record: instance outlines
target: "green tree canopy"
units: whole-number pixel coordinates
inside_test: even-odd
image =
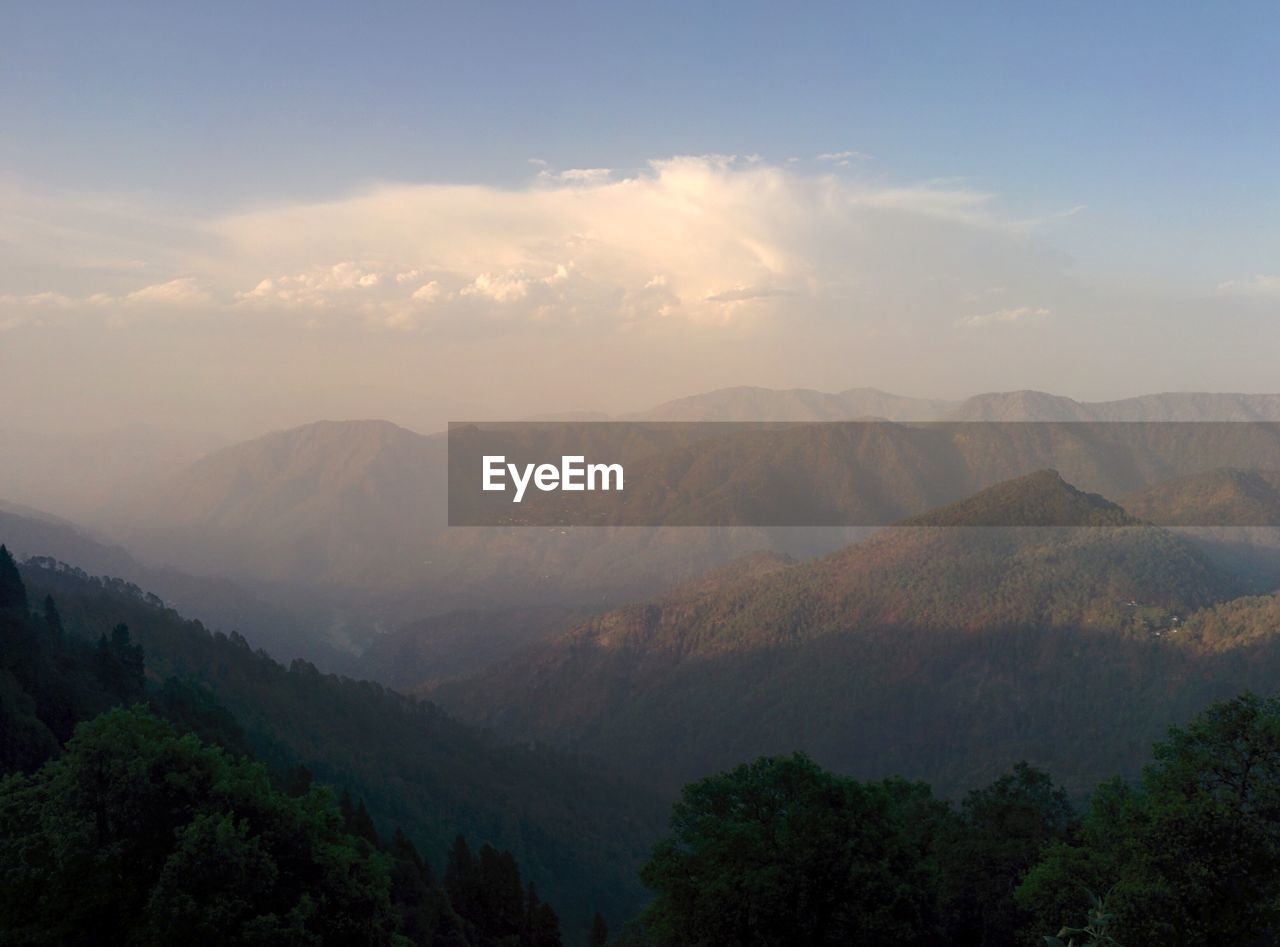
[[[767,944],[779,947],[846,943],[923,944],[933,935],[928,921],[931,896],[918,874],[918,860],[905,825],[895,817],[893,792],[884,784],[865,785],[830,774],[804,755],[765,758],[687,786],[672,813],[671,836],[659,844],[641,876],[657,895],[644,920],[648,938],[656,943],[726,947]]]
[[[1078,840],[1054,847],[1018,889],[1017,900],[1036,915],[1048,933],[1062,918],[1084,914],[1088,887],[1100,891],[1112,888],[1107,904],[1114,917],[1114,937],[1127,947],[1186,947],[1211,943],[1218,947],[1280,942],[1280,775],[1280,700],[1248,694],[1213,706],[1155,748],[1154,759],[1137,788],[1113,781],[1096,792]]]
[[[0,544],[0,609],[9,608],[20,608],[25,609],[27,602],[26,591],[15,562],[6,546]]]
[[[391,943],[395,924],[388,900],[387,866],[383,858],[344,832],[327,792],[318,789],[296,799],[275,790],[265,768],[202,743],[193,735],[179,736],[170,725],[143,709],[116,709],[79,726],[62,756],[32,776],[14,775],[0,783],[0,867],[6,882],[0,895],[0,926],[27,943],[140,943],[266,944],[328,942]]]

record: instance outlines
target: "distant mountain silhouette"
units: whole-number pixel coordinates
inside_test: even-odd
[[[324,618],[313,623],[327,640],[366,644],[376,632],[436,614],[492,608],[557,607],[592,610],[652,595],[753,550],[772,549],[804,557],[827,552],[849,541],[847,528],[624,529],[447,529],[446,436],[417,434],[384,421],[333,421],[277,432],[222,449],[163,476],[142,479],[87,521],[148,566],[229,579],[263,597]],[[769,437],[743,436],[696,452],[665,451],[637,462],[659,472],[673,523],[686,514],[721,511],[725,523],[753,523],[754,503],[797,512],[796,523],[893,522],[957,500],[999,481],[1050,466],[1083,489],[1113,496],[1223,464],[1218,446],[1194,457],[1158,428],[1147,432],[1152,441],[1135,441],[1133,432],[1059,431],[1049,442],[1028,432],[975,431],[962,447],[909,425],[869,425],[859,438],[799,427]],[[982,395],[964,404],[905,398],[866,388],[837,393],[736,388],[685,399],[642,413],[647,418],[824,420],[871,415],[893,418],[953,416],[1188,418],[1265,416],[1280,400],[1274,396],[1170,394],[1091,405],[1034,393]],[[651,520],[630,498],[604,521],[619,526]],[[1277,457],[1246,457],[1247,466],[1280,465]]]
[[[980,394],[965,400],[946,415],[947,420],[972,421],[1018,421],[1203,422],[1280,421],[1280,394],[1197,393],[1187,392],[1162,393],[1104,402],[1084,402],[1033,390]]]
[[[318,614],[302,609],[291,609],[267,600],[247,587],[224,578],[194,576],[172,568],[153,568],[140,563],[125,548],[105,542],[91,532],[62,519],[11,504],[0,504],[0,539],[18,558],[43,557],[74,565],[92,574],[114,577],[141,586],[192,618],[197,618],[213,629],[240,632],[257,647],[265,648],[281,660],[304,657],[335,671],[349,665],[351,656],[332,649],[316,629],[325,627]]]
[[[872,388],[853,388],[836,394],[807,389],[776,390],[756,387],[738,386],[678,399],[628,417],[627,419],[655,421],[834,421],[870,417],[899,421],[923,421],[940,419],[958,403],[934,399],[921,399],[895,395]]]

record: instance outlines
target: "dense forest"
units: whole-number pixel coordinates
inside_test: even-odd
[[[1246,947],[1280,942],[1280,700],[1247,695],[1213,705],[1154,747],[1154,759],[1136,784],[1113,779],[1097,788],[1082,814],[1074,811],[1066,793],[1044,772],[1023,764],[953,805],[935,797],[928,785],[895,779],[861,782],[831,774],[803,755],[767,757],[688,785],[674,807],[670,835],[660,843],[642,873],[657,897],[618,940],[632,947],[808,947],[828,944],[909,947],[942,944],[982,947],[1083,944],[1099,947]]]
[[[0,768],[0,869],[5,879],[0,921],[7,942],[30,943],[399,943],[528,946],[561,944],[560,920],[512,853],[490,844],[500,833],[477,831],[440,840],[446,825],[478,824],[487,804],[495,821],[502,807],[465,782],[502,757],[499,751],[424,704],[321,675],[304,665],[289,672],[231,639],[198,633],[140,590],[107,580],[92,580],[67,568],[34,570],[69,592],[66,609],[50,594],[32,595],[7,550],[0,546]],[[178,636],[192,667],[207,659],[193,643],[224,659],[203,670],[225,679],[249,666],[266,675],[278,701],[297,700],[298,681],[324,680],[319,698],[294,711],[312,716],[309,725],[342,733],[333,716],[365,709],[346,722],[384,766],[397,765],[394,753],[380,757],[375,740],[396,738],[378,718],[389,700],[412,727],[433,733],[444,749],[420,737],[405,749],[434,750],[433,766],[452,765],[434,793],[415,793],[419,807],[444,809],[431,823],[410,811],[398,822],[392,789],[377,792],[378,808],[367,807],[362,786],[378,786],[378,770],[335,755],[327,768],[306,766],[292,750],[279,708],[263,699],[256,717],[233,714],[197,673],[171,674],[174,657],[153,659],[121,617],[150,616],[148,640],[161,643],[158,627]],[[605,923],[577,878],[600,867],[572,838],[541,840],[537,812],[527,814],[525,849],[567,869],[552,888],[575,893],[582,936]],[[538,792],[537,769],[521,762],[530,751],[515,756],[509,780],[534,779],[525,792]],[[541,790],[588,815],[590,784],[580,800],[560,786]],[[615,872],[634,872],[635,858],[615,844],[604,853],[618,860]],[[456,792],[480,794],[470,813],[459,810]],[[633,902],[605,901],[602,909],[623,918]],[[571,762],[548,758],[545,767],[573,776]],[[499,773],[491,770],[489,791],[503,791]],[[269,735],[262,721],[280,714]],[[520,799],[507,796],[518,819]],[[616,835],[628,834],[622,817]]]

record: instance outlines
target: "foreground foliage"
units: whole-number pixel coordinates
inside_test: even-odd
[[[1136,786],[1113,780],[1097,789],[1083,818],[1076,817],[1065,795],[1047,775],[1024,764],[953,806],[935,799],[926,785],[900,781],[860,782],[830,774],[804,755],[767,757],[687,786],[672,813],[670,836],[658,845],[642,874],[656,900],[622,938],[625,944],[796,947],[827,944],[964,945],[1122,944],[1126,947],[1228,947],[1280,942],[1280,700],[1247,694],[1211,707],[1155,748],[1154,760]]]
[[[53,599],[32,615],[23,584],[7,551],[0,546],[0,775],[0,836],[0,942],[23,944],[421,944],[439,947],[560,947],[559,918],[524,880],[514,857],[485,844],[474,858],[461,835],[455,839],[443,885],[400,829],[385,841],[363,803],[315,784],[303,766],[276,771],[250,757],[240,724],[202,688],[176,679],[149,686],[143,652],[122,623],[94,643],[67,636]]]
[[[60,563],[28,563],[22,574],[30,598],[14,631],[14,646],[0,645],[0,689],[6,663],[23,664],[33,652],[33,640],[46,635],[36,603],[52,594],[65,627],[58,645],[42,646],[41,668],[83,652],[87,663],[76,660],[71,693],[36,702],[54,708],[81,701],[70,721],[86,719],[114,706],[147,700],[158,714],[207,740],[261,761],[282,778],[301,771],[360,800],[384,838],[401,829],[442,878],[446,854],[457,835],[513,853],[525,879],[535,881],[538,897],[560,909],[567,941],[586,943],[596,910],[615,925],[632,916],[645,902],[636,872],[662,823],[663,803],[590,764],[538,746],[514,745],[454,720],[427,701],[398,694],[379,685],[322,673],[303,660],[285,667],[235,634],[213,633],[124,582],[92,578]],[[146,681],[127,694],[98,693],[90,661],[102,635],[127,622],[131,646],[145,649]],[[70,724],[45,739],[43,754],[32,754],[22,766],[31,770],[71,734]],[[29,696],[39,689],[29,674],[22,689]]]

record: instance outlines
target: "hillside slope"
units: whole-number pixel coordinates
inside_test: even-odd
[[[186,616],[197,618],[213,628],[240,632],[258,648],[264,648],[283,660],[300,657],[317,662],[329,669],[342,669],[351,662],[351,656],[334,649],[315,629],[323,626],[315,613],[303,607],[290,608],[266,599],[242,585],[223,578],[190,575],[173,568],[153,568],[140,563],[124,548],[103,541],[79,526],[37,511],[11,506],[0,510],[0,540],[20,559],[39,557],[73,563],[91,574],[113,576],[144,587]]]
[[[1048,764],[1083,787],[1098,774],[1124,765],[1121,742],[1110,744],[1098,759],[1074,759],[1103,713],[1125,713],[1164,727],[1182,704],[1168,695],[1184,675],[1183,654],[1167,645],[1183,617],[1239,593],[1241,587],[1188,542],[1163,529],[1132,525],[1097,527],[1098,519],[1132,522],[1110,502],[1083,494],[1047,473],[995,489],[973,501],[983,507],[998,499],[1020,510],[1075,508],[1085,526],[899,527],[813,562],[711,577],[658,600],[614,610],[580,624],[557,639],[468,680],[441,684],[434,695],[461,715],[522,738],[534,737],[594,753],[671,785],[755,753],[808,749],[836,768],[859,775],[901,774],[929,779],[953,792],[1026,756]],[[1219,680],[1211,674],[1186,692],[1198,700]]]
[[[256,755],[280,767],[304,764],[317,778],[364,800],[381,832],[400,826],[422,851],[443,852],[458,832],[512,851],[542,892],[584,929],[595,909],[611,917],[628,917],[642,897],[633,872],[662,823],[659,800],[603,772],[600,766],[541,748],[508,744],[456,721],[432,704],[395,693],[375,684],[325,674],[298,660],[287,668],[251,648],[240,635],[212,634],[122,583],[93,580],[76,572],[25,567],[22,574],[33,602],[53,594],[68,633],[92,639],[123,621],[145,653],[147,673],[159,681],[172,675],[207,686],[219,703],[234,715]]]
[[[1225,468],[1179,478],[1142,489],[1124,497],[1123,504],[1136,516],[1148,519],[1158,518],[1163,524],[1197,526],[1209,524],[1224,526],[1259,527],[1280,526],[1280,471]]]

